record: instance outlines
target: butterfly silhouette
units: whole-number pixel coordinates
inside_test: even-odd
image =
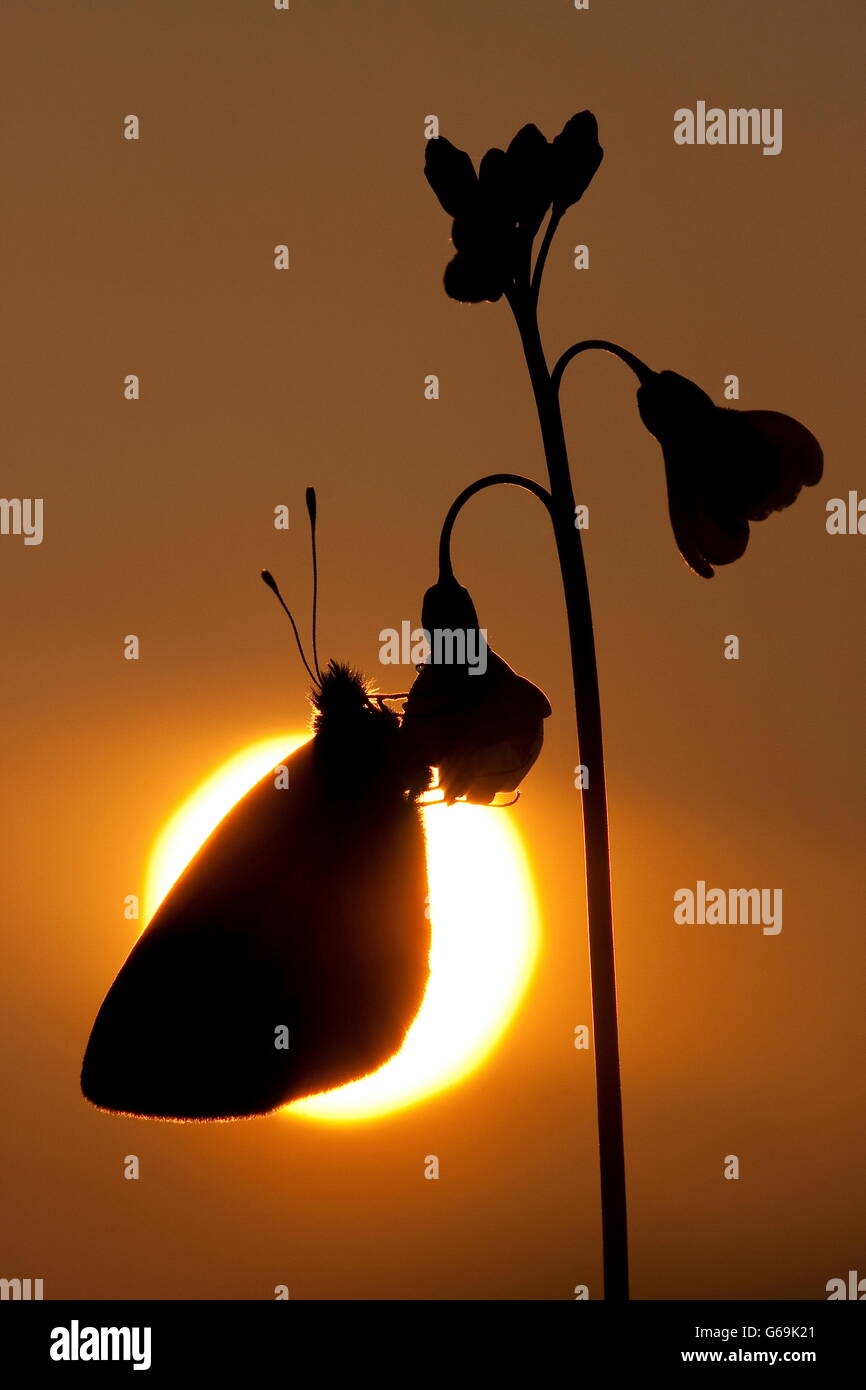
[[[291,621],[301,657],[313,682],[314,736],[284,761],[288,775],[269,772],[227,814],[183,871],[131,951],[98,1011],[85,1052],[80,1080],[84,1096],[101,1109],[140,1116],[180,1120],[216,1120],[263,1114],[297,1099],[348,1083],[376,1070],[398,1050],[421,1004],[429,973],[430,930],[425,848],[418,798],[432,781],[424,741],[404,733],[400,716],[387,706],[399,696],[374,695],[359,672],[333,661],[321,672],[317,649],[316,498],[307,490],[313,557],[312,667],[308,662],[294,618],[269,572],[262,572]],[[428,683],[413,731],[428,712],[444,759],[449,755],[448,729],[453,728],[453,757],[466,758],[467,725],[454,705],[453,681],[445,675],[444,703]],[[480,800],[491,800],[488,776]]]
[[[429,938],[425,850],[419,808],[407,789],[398,715],[370,696],[361,674],[333,661],[324,672],[309,667],[293,617],[289,614],[304,661],[313,681],[314,737],[285,760],[288,776],[268,773],[233,807],[192,859],[131,951],[98,1012],[84,1056],[81,1081],[84,1096],[101,1108],[144,1116],[183,1119],[217,1119],[265,1113],[292,1100],[341,1085],[378,1068],[398,1049],[421,1003],[428,975]],[[315,597],[315,495],[307,493],[313,536]]]

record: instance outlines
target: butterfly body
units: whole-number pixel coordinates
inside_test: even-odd
[[[82,1089],[89,1100],[106,1110],[172,1119],[214,1119],[266,1113],[293,1100],[347,1083],[378,1068],[398,1049],[422,1001],[430,966],[425,849],[418,808],[406,794],[397,716],[372,704],[358,675],[332,663],[313,699],[318,708],[315,736],[287,759],[288,779],[269,773],[236,804],[194,857],[156,912],[111,987],[94,1024],[82,1068]]]

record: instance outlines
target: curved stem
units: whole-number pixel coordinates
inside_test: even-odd
[[[531,479],[518,474],[500,473],[483,477],[466,487],[453,502],[446,516],[441,533],[439,551],[439,568],[440,578],[453,578],[450,554],[450,543],[454,524],[464,504],[474,495],[484,489],[499,485],[514,485],[532,493],[541,500],[550,513],[552,508],[552,499],[549,492],[540,484]]]
[[[643,385],[656,374],[637,356],[621,346],[606,340],[589,339],[579,342],[573,345],[562,354],[553,368],[550,378],[553,391],[558,394],[562,377],[566,368],[572,359],[583,351],[594,349],[606,351],[616,356],[630,367]]]
[[[541,281],[549,250],[563,213],[552,209],[532,274],[530,290],[533,304],[537,304]]]
[[[509,300],[515,316],[534,393],[550,480],[551,512],[565,598],[571,650],[579,756],[588,773],[588,784],[582,795],[600,1167],[604,1292],[606,1300],[625,1300],[629,1298],[625,1166],[613,933],[607,804],[599,686],[589,590],[580,534],[574,525],[575,503],[557,388],[565,364],[561,358],[553,377],[547,368],[534,302],[515,296]]]

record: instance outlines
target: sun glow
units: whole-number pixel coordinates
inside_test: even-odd
[[[520,838],[508,812],[464,804],[448,807],[440,804],[423,807],[432,933],[429,982],[422,1005],[399,1051],[374,1074],[283,1108],[286,1115],[335,1122],[366,1119],[408,1106],[463,1079],[493,1051],[514,1015],[531,977],[539,943],[538,915],[531,873]],[[244,749],[209,776],[166,822],[153,848],[148,869],[145,898],[145,921],[149,919],[191,858],[227,812],[251,786],[310,737],[302,734],[273,737]]]
[[[144,920],[148,922],[189,861],[236,802],[263,776],[310,738],[309,734],[275,736],[248,746],[223,764],[196,788],[164,825],[152,849],[146,877]]]

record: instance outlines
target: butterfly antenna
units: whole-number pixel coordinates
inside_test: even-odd
[[[319,686],[321,682],[321,677],[313,672],[306,657],[295,620],[284,600],[276,581],[268,570],[263,570],[260,575],[263,581],[275,594],[281,606],[290,620],[297,645],[302,661],[314,685]]]
[[[317,616],[318,594],[318,576],[316,532],[317,504],[315,490],[311,487],[307,487],[305,495],[305,499],[310,521],[312,556],[313,584],[312,611],[312,641],[313,661],[320,683],[321,679],[317,650]]]

